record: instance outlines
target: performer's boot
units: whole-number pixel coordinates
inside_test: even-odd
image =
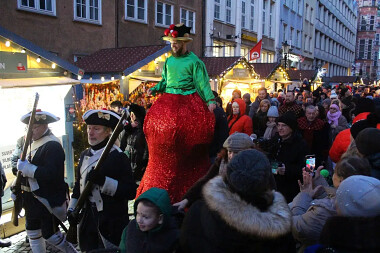
[[[49,238],[47,240],[48,244],[49,243],[58,249],[59,249],[63,252],[68,253],[76,253],[78,252],[72,244],[67,241],[66,242],[66,237],[59,231],[58,231]]]
[[[46,245],[45,240],[42,236],[41,229],[37,230],[28,230],[26,231],[29,238],[30,247],[31,247],[33,253],[46,253]]]

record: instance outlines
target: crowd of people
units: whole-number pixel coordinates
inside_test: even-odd
[[[80,251],[85,252],[175,252],[179,253],[224,252],[380,252],[380,93],[380,89],[366,87],[352,88],[342,84],[336,87],[320,87],[312,92],[307,81],[298,89],[268,93],[265,88],[260,88],[254,102],[249,95],[235,89],[225,111],[221,98],[210,88],[204,64],[192,53],[187,51],[186,44],[191,41],[189,27],[181,24],[170,26],[163,38],[171,43],[173,55],[165,62],[162,81],[147,94],[163,93],[146,113],[143,107],[133,104],[123,109],[120,100],[112,103],[110,110],[89,110],[83,116],[87,129],[89,148],[83,151],[77,168],[74,188],[69,204],[64,176],[64,153],[61,145],[47,125],[60,120],[51,113],[38,110],[32,130],[32,143],[28,149],[28,159],[24,161],[15,158],[15,172],[20,171],[23,176],[21,193],[26,214],[26,228],[32,252],[46,252],[45,241],[64,252],[77,252],[74,246],[58,228],[60,221],[69,220],[70,226],[76,227]],[[129,115],[127,122],[115,143],[108,143],[124,109]],[[133,217],[129,217],[128,204],[133,199]],[[85,204],[78,213],[78,204],[84,195]],[[31,112],[22,117],[22,122],[29,123]],[[100,159],[106,147],[110,150],[104,160]],[[89,196],[85,194],[89,181],[92,185]]]

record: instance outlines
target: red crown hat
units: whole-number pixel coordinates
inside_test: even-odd
[[[193,40],[193,39],[189,37],[191,28],[186,26],[182,23],[181,24],[173,25],[175,24],[170,25],[169,28],[164,31],[164,35],[162,38],[163,40],[170,41],[176,40],[185,42],[189,42]]]

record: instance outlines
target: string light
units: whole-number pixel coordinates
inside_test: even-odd
[[[5,43],[6,48],[7,47],[10,47],[10,41],[8,39]]]
[[[105,77],[103,75],[101,78],[101,81],[105,81]]]
[[[82,76],[78,75],[78,80],[81,80],[82,78]],[[74,97],[74,96],[73,95],[73,97]]]
[[[41,58],[38,56],[36,60],[37,63],[40,63],[41,62]]]
[[[54,63],[53,62],[51,66],[54,70],[56,68],[56,64]]]
[[[21,53],[26,53],[26,52],[25,48],[22,48]]]

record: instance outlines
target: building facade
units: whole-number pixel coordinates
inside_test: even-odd
[[[202,0],[193,1],[177,0],[126,0],[116,1],[94,0],[72,0],[68,1],[48,0],[17,0],[13,1],[0,1],[0,26],[13,32],[41,47],[70,62],[74,62],[82,57],[104,48],[131,47],[139,45],[161,45],[166,43],[159,39],[170,25],[182,22],[192,27],[191,36],[195,41],[189,44],[189,49],[200,55],[202,50]]]
[[[281,1],[277,0],[240,0],[236,1],[228,0],[206,0],[205,9],[204,44],[204,56],[209,57],[214,57],[247,56],[250,49],[262,39],[262,46],[261,57],[257,62],[273,62],[277,61],[277,51],[276,47],[280,29],[277,25],[280,21],[279,14]]]
[[[374,0],[369,1],[360,0],[362,1],[358,1],[359,12],[356,48],[355,71],[355,75],[358,75],[364,78],[364,79],[377,80],[378,65],[379,51],[379,36],[380,28],[378,25],[378,7],[379,1]]]
[[[353,0],[320,0],[316,1],[315,12],[315,35],[314,58],[313,66],[319,68],[323,67],[327,68],[327,77],[346,75],[350,75],[352,66],[355,58],[355,45],[357,30],[357,19],[358,21],[357,7]]]

